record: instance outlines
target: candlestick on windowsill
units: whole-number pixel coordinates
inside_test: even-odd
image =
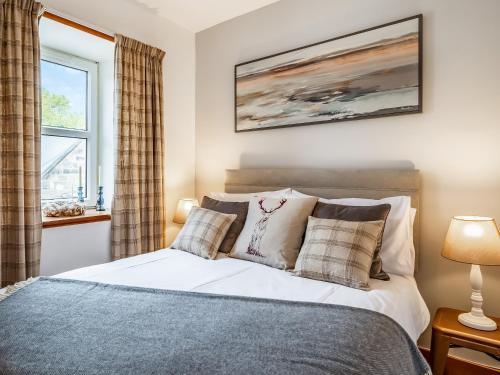
[[[102,170],[100,164],[98,167],[98,189],[97,194],[96,211],[105,211],[104,204],[103,188],[102,183]]]
[[[79,186],[77,189],[77,193],[78,197],[77,201],[80,203],[84,203],[83,188],[83,186]]]
[[[98,188],[96,206],[96,211],[105,211],[104,202],[103,190],[103,186],[99,186]]]
[[[77,188],[77,193],[78,199],[76,200],[80,203],[84,203],[83,190],[83,185],[82,172],[82,168],[83,167],[79,166],[79,184]]]

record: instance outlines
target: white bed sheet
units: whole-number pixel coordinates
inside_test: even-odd
[[[167,249],[99,265],[82,268],[56,275],[54,277],[123,285],[163,289],[288,300],[325,303],[352,306],[372,310],[389,316],[401,325],[415,342],[430,322],[429,311],[422,298],[413,277],[392,275],[390,281],[370,280],[370,291],[363,291],[331,283],[297,277],[288,272],[252,262],[230,258],[221,253],[216,260],[209,260],[178,250]]]

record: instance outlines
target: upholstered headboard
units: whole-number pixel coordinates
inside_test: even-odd
[[[304,193],[326,198],[343,198],[350,197],[378,199],[393,196],[406,195],[411,197],[412,207],[417,209],[414,227],[414,240],[416,252],[416,269],[418,269],[419,251],[420,183],[420,174],[418,170],[379,170],[373,169],[369,170],[353,169],[309,169],[281,168],[241,169],[226,170],[225,191],[229,193],[244,193],[283,189],[289,187]]]

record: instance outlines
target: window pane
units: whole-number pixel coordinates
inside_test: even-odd
[[[42,125],[45,126],[86,130],[87,86],[87,72],[50,62],[42,60],[41,65],[42,101]]]
[[[85,197],[86,195],[86,139],[52,136],[47,136],[43,135],[41,144],[42,148],[41,152],[42,160],[42,199],[63,199],[77,196],[77,189],[79,185],[79,169],[81,166],[82,172],[82,184]]]

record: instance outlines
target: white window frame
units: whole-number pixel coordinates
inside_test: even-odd
[[[88,206],[95,206],[97,194],[98,148],[97,150],[98,137],[98,63],[79,57],[68,54],[45,47],[42,47],[41,54],[41,59],[53,63],[88,72],[87,73],[87,103],[86,130],[79,130],[63,128],[49,127],[42,126],[41,131],[41,135],[66,137],[86,139],[86,157],[87,161],[86,170],[86,193],[85,204]],[[49,201],[54,199],[41,199],[44,201]],[[59,201],[64,199],[55,199]]]

